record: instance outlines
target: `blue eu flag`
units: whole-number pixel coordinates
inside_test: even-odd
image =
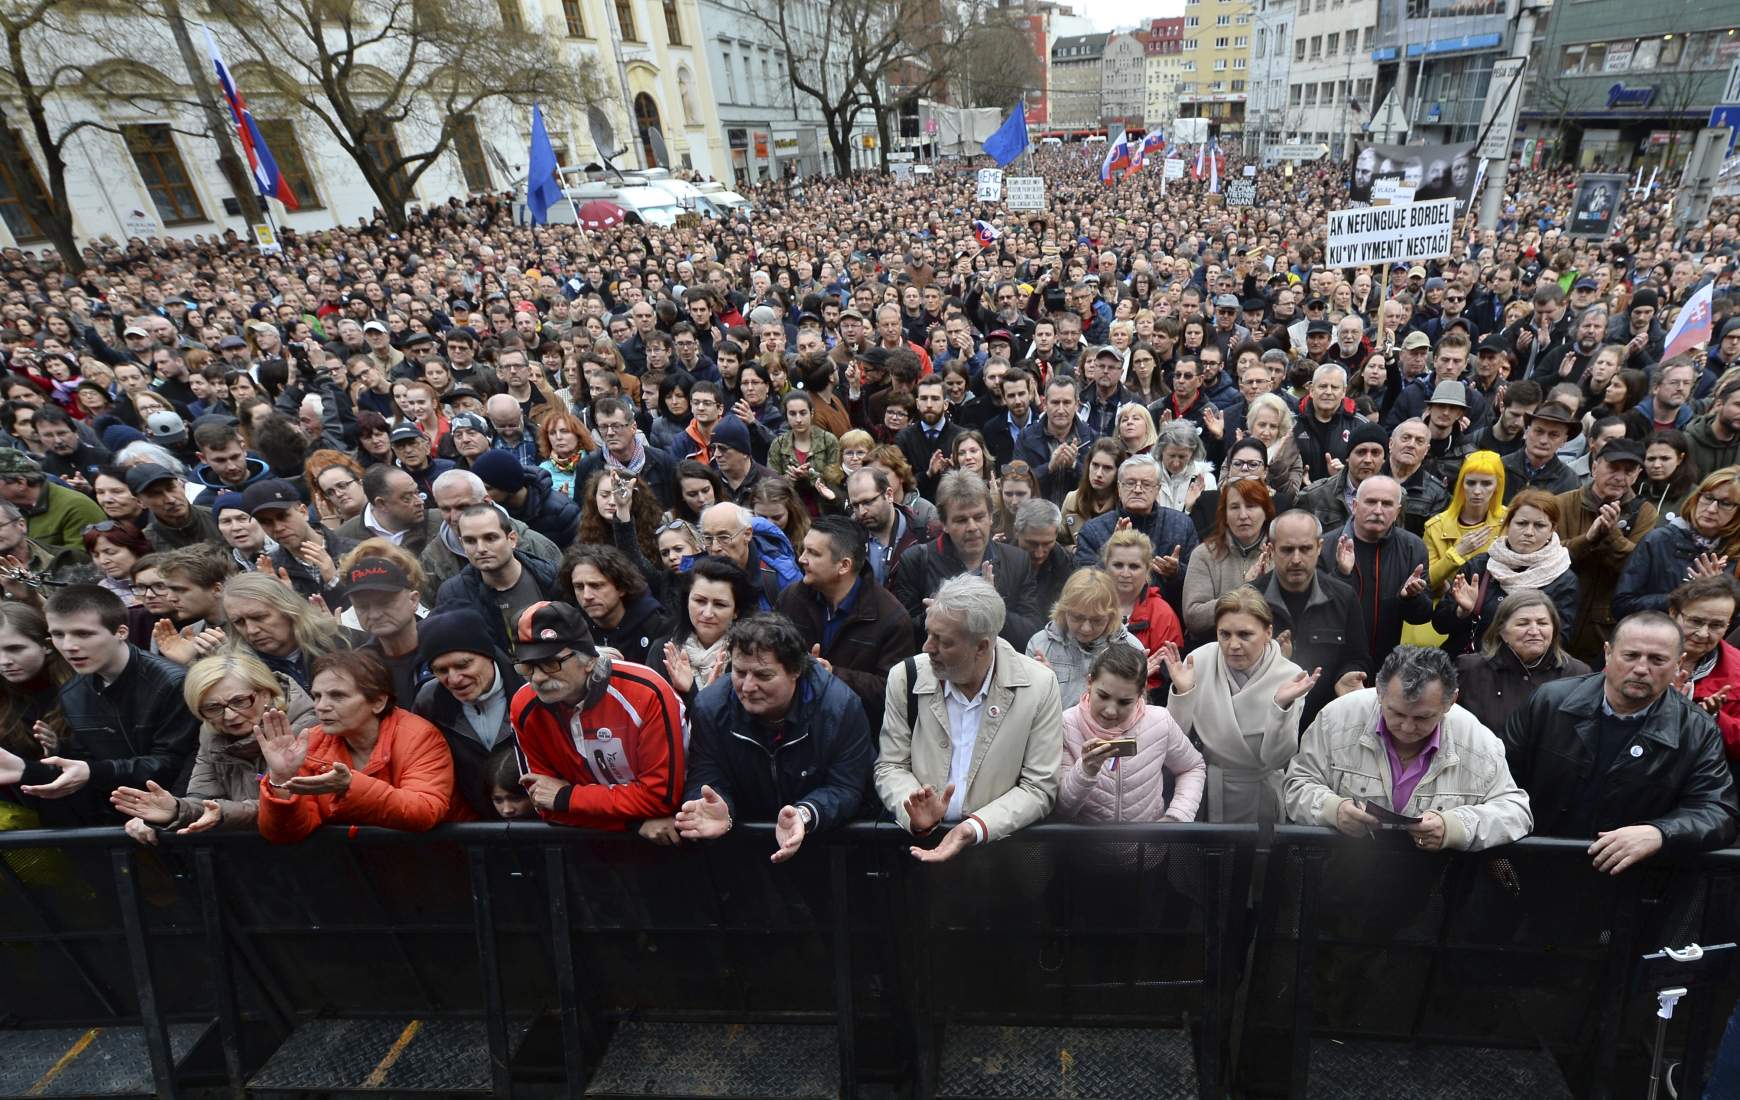
[[[993,158],[1000,167],[1006,166],[1027,151],[1030,145],[1025,114],[1024,100],[1017,104],[1016,109],[992,135],[984,141],[982,147],[985,153]]]
[[[564,198],[558,178],[556,156],[545,126],[540,108],[534,105],[530,147],[528,155],[527,206],[533,225],[546,224],[548,208]]]

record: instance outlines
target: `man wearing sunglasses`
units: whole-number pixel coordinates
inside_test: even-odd
[[[642,837],[662,845],[676,844],[678,837],[673,820],[683,792],[687,717],[673,689],[650,668],[600,655],[583,612],[573,605],[543,601],[526,608],[515,621],[513,669],[527,681],[514,695],[510,708],[523,784],[541,817],[547,822],[614,831],[635,828]]]

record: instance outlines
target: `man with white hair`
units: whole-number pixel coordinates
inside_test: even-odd
[[[1328,363],[1317,367],[1313,373],[1305,410],[1295,421],[1294,433],[1299,452],[1306,468],[1308,483],[1333,475],[1346,460],[1352,433],[1363,422],[1346,396],[1348,372],[1336,364]]]
[[[1365,478],[1356,490],[1351,517],[1339,531],[1324,533],[1320,567],[1353,587],[1362,608],[1362,622],[1371,624],[1366,655],[1374,667],[1400,643],[1403,622],[1428,623],[1433,609],[1426,577],[1427,555],[1422,538],[1406,530],[1400,522],[1404,496],[1401,484],[1387,474]]]
[[[1005,602],[993,585],[975,574],[964,574],[943,581],[928,610],[923,654],[890,669],[874,783],[884,805],[914,837],[934,836],[940,824],[953,823],[934,846],[913,846],[912,855],[923,861],[945,861],[969,846],[998,840],[1043,819],[1054,805],[1059,785],[1062,751],[1062,713],[1057,679],[1048,668],[1026,657],[998,635],[1004,626]]]
[[[435,477],[430,492],[443,519],[436,536],[431,538],[419,556],[419,562],[432,590],[438,590],[441,583],[459,573],[468,562],[454,524],[458,514],[467,507],[487,502],[489,498],[483,481],[468,470],[449,470]],[[509,517],[509,525],[518,536],[518,549],[527,555],[554,565],[560,562],[563,552],[547,538],[516,519]]]

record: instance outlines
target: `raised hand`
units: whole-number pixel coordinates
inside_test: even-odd
[[[1338,474],[1345,468],[1345,464],[1340,460],[1333,456],[1328,456],[1326,460],[1326,466],[1329,476],[1333,477]]]
[[[1184,510],[1188,510],[1193,507],[1205,488],[1206,482],[1203,473],[1199,472],[1192,477],[1188,484],[1184,504]]]
[[[1698,701],[1698,705],[1705,711],[1713,716],[1719,712],[1725,703],[1731,685],[1725,685],[1709,696]]]
[[[1308,673],[1303,671],[1277,688],[1274,697],[1275,706],[1283,710],[1289,708],[1294,702],[1308,694],[1315,686],[1323,672],[1320,666]]]
[[[664,647],[664,653],[667,675],[671,686],[678,695],[686,695],[695,687],[695,674],[692,663],[686,652],[675,643],[667,642]]]
[[[1427,585],[1425,570],[1427,570],[1423,563],[1416,566],[1401,586],[1400,595],[1404,598],[1408,598],[1418,595],[1426,589]]]
[[[1351,575],[1356,565],[1356,557],[1354,541],[1351,536],[1344,534],[1337,541],[1336,560],[1337,570],[1344,576]]]
[[[1059,445],[1053,452],[1048,463],[1049,468],[1054,472],[1059,472],[1074,466],[1080,448],[1072,440]]]
[[[686,840],[712,839],[723,835],[731,829],[733,824],[727,805],[721,796],[708,785],[702,785],[700,798],[684,802],[674,820],[681,837]]]
[[[1687,580],[1703,577],[1719,575],[1727,569],[1729,558],[1725,555],[1720,556],[1707,552],[1699,555],[1687,572]]]
[[[964,821],[954,827],[934,849],[925,849],[914,846],[909,849],[913,857],[923,862],[939,863],[949,861],[974,842],[975,834],[971,823]]]
[[[1592,541],[1600,539],[1615,529],[1620,516],[1620,502],[1609,502],[1601,507],[1586,532],[1586,538]]]
[[[176,664],[185,666],[191,664],[200,655],[194,641],[195,631],[191,625],[178,632],[168,618],[157,619],[152,628],[152,643],[159,655]]]
[[[37,785],[20,785],[19,789],[25,794],[46,799],[57,799],[71,795],[81,790],[88,784],[90,777],[90,767],[86,761],[62,758],[57,756],[48,756],[40,760],[43,764],[60,769],[60,775],[50,783]]]
[[[1465,559],[1472,557],[1488,545],[1493,536],[1493,528],[1486,526],[1481,526],[1464,534],[1455,545],[1456,552]]]
[[[45,722],[38,720],[32,725],[32,737],[45,755],[54,755],[59,749],[61,737],[59,732]]]
[[[952,466],[952,462],[942,450],[932,452],[928,467],[929,474],[933,476],[938,475]]]
[[[1366,674],[1362,671],[1354,670],[1343,674],[1335,683],[1335,693],[1337,697],[1365,688]]]
[[[298,559],[318,572],[322,584],[331,584],[336,576],[336,565],[323,543],[311,539],[301,545],[295,555]],[[283,578],[288,584],[288,574]]]
[[[286,785],[293,793],[314,795],[325,794],[341,795],[347,792],[352,780],[352,770],[341,761],[334,761],[328,770],[312,775],[298,775],[290,779]]]
[[[1203,409],[1202,419],[1205,433],[1217,439],[1223,437],[1225,423],[1224,414],[1210,402]]]
[[[1451,580],[1450,595],[1457,609],[1457,613],[1460,618],[1470,618],[1476,613],[1478,600],[1478,586],[1469,580],[1465,574],[1458,573]]]
[[[805,839],[806,829],[802,815],[793,805],[786,805],[780,810],[776,820],[776,828],[775,833],[777,848],[770,858],[773,863],[785,862],[794,856]]]
[[[1176,643],[1168,642],[1161,647],[1161,657],[1175,694],[1187,694],[1194,688],[1194,654],[1182,657]]]
[[[995,571],[994,562],[992,558],[988,556],[982,562],[980,568],[980,572],[983,579],[988,583],[995,585]]]
[[[202,800],[202,813],[197,819],[177,831],[177,835],[195,834],[213,829],[221,825],[223,818],[222,806],[216,800]]]
[[[1087,744],[1078,761],[1078,766],[1086,777],[1090,779],[1096,778],[1107,760],[1111,759],[1114,744],[1111,740],[1096,739]]]
[[[117,811],[130,817],[140,819],[154,825],[167,825],[175,819],[178,808],[178,799],[154,781],[148,781],[144,790],[123,786],[113,791],[110,796],[110,802]]]
[[[831,662],[822,657],[819,643],[812,645],[810,653],[813,662],[822,669],[831,673],[832,669]]]
[[[1151,569],[1163,577],[1171,578],[1178,575],[1182,567],[1181,558],[1182,545],[1175,545],[1171,554],[1164,557],[1154,557],[1151,562]]]
[[[928,784],[909,795],[903,804],[908,817],[910,831],[916,835],[926,833],[936,826],[944,818],[955,789],[953,784],[948,784],[940,795]]]
[[[282,710],[270,709],[264,713],[255,730],[255,738],[268,769],[268,779],[272,784],[283,786],[298,774],[307,756],[308,740],[306,732],[292,731],[287,715]]]
[[[1272,544],[1265,540],[1258,558],[1245,570],[1244,579],[1248,582],[1255,582],[1270,569],[1271,550]]]

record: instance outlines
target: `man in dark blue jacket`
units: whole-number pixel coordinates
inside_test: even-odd
[[[790,860],[810,833],[843,824],[854,816],[871,776],[872,752],[865,709],[854,691],[811,657],[797,628],[781,614],[760,614],[735,622],[725,639],[731,674],[702,690],[691,713],[685,800],[674,822],[685,841],[722,837],[738,821],[774,821],[777,846],[772,861]]]
[[[546,537],[557,547],[565,549],[575,541],[580,523],[580,506],[574,498],[555,489],[548,470],[527,470],[510,452],[491,449],[473,461],[471,470],[483,481],[490,496],[512,516]]]

